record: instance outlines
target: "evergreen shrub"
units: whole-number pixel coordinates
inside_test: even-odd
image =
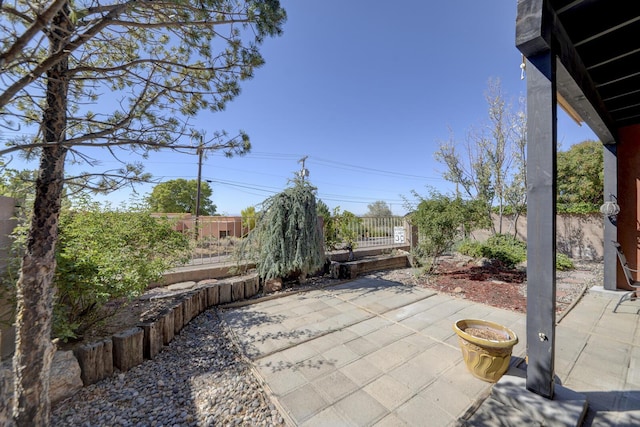
[[[303,278],[320,270],[325,264],[324,248],[319,225],[315,194],[316,189],[307,182],[301,179],[295,179],[294,185],[267,199],[263,204],[262,214],[258,218],[256,225],[242,245],[240,259],[252,259],[256,264],[257,273],[261,279],[266,280],[277,278],[288,279]]]

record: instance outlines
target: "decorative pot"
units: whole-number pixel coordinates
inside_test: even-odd
[[[469,371],[478,378],[490,382],[497,382],[508,369],[513,348],[518,342],[518,337],[513,331],[499,324],[485,320],[469,319],[462,319],[454,323],[453,328],[458,337],[464,360]]]

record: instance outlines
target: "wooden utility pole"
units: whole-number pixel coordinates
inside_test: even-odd
[[[195,240],[198,240],[199,236],[199,213],[200,209],[201,187],[201,175],[203,155],[202,136],[197,150],[198,158],[198,163],[197,186],[196,204],[195,213]]]
[[[302,166],[300,171],[299,173],[302,181],[304,181],[305,177],[308,177],[309,175],[309,170],[305,168],[305,162],[308,157],[309,156],[304,156],[303,158],[298,161],[299,164],[300,162]]]

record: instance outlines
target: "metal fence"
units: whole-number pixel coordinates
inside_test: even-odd
[[[195,218],[189,218],[181,222],[181,231],[190,233],[193,237],[192,245],[193,249],[192,258],[189,264],[194,265],[234,262],[234,252],[247,232],[247,228],[242,226],[242,217],[199,217],[197,225],[199,231],[197,240],[193,231],[196,227]],[[363,217],[348,226],[355,236],[355,248],[367,248],[404,246],[409,244],[410,229],[407,224],[406,219],[402,217]],[[340,249],[346,246],[346,242],[337,243],[336,247]]]
[[[408,241],[409,230],[405,217],[359,217],[358,220],[349,224],[349,228],[356,237],[355,240],[356,248],[366,248],[384,246],[402,246],[406,245]]]
[[[196,225],[195,219],[185,223],[186,227],[192,237],[192,247],[193,249],[192,258],[189,264],[194,265],[232,262],[234,251],[248,231],[247,227],[243,227],[241,217],[199,217]],[[196,239],[194,231],[196,228],[200,231]]]

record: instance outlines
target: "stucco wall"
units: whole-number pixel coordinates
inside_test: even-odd
[[[557,251],[565,254],[575,259],[579,259],[599,261],[603,259],[604,244],[603,239],[603,218],[600,214],[580,215],[563,214],[556,217]],[[527,237],[527,217],[519,217],[515,225],[511,217],[505,217],[502,223],[502,233],[507,234],[514,234],[514,229],[520,239],[526,241]],[[489,237],[490,232],[486,230],[473,232],[474,237],[481,241]],[[500,230],[500,220],[495,214],[494,223],[496,230]]]
[[[247,233],[248,229],[242,226],[242,217],[236,216],[198,216],[199,236],[200,238],[209,237],[219,238],[228,237],[241,237]],[[190,214],[174,213],[155,213],[151,216],[162,217],[166,217],[176,220],[175,229],[184,233],[193,232],[195,225],[195,217]]]
[[[622,129],[620,133],[620,141],[617,145],[617,168],[618,172],[617,181],[617,201],[620,207],[620,212],[617,217],[618,241],[621,245],[631,268],[637,269],[640,264],[640,166],[640,152],[637,148],[640,140],[640,126],[633,126]],[[627,287],[622,270],[618,262],[616,275],[618,287]]]

